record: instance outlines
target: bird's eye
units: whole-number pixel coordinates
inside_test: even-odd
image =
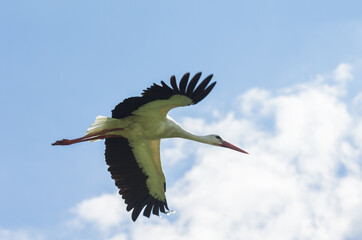
[[[220,140],[221,140],[221,137],[218,135],[215,136],[215,137]]]

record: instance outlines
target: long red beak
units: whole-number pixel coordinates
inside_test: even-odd
[[[249,153],[245,151],[225,141],[222,141],[222,144],[220,146],[232,149],[233,150],[237,151],[247,154]]]

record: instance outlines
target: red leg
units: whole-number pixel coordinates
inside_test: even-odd
[[[118,135],[104,135],[104,134],[109,132],[123,130],[123,128],[115,128],[117,129],[113,129],[103,130],[94,134],[87,135],[79,138],[73,139],[65,139],[59,140],[51,144],[54,146],[55,145],[70,145],[76,143],[87,141],[94,140],[102,139],[110,137],[121,137]]]

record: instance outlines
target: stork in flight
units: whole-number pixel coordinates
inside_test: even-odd
[[[169,210],[165,196],[166,186],[165,178],[160,161],[160,139],[179,137],[217,146],[229,148],[243,153],[247,152],[225,141],[218,135],[199,136],[188,132],[167,115],[169,111],[174,108],[196,104],[205,98],[215,86],[216,82],[208,85],[214,75],[209,75],[196,87],[201,76],[201,72],[194,75],[189,82],[190,73],[186,73],[177,85],[175,75],[170,78],[171,87],[161,80],[161,85],[155,84],[143,91],[142,96],[128,98],[118,104],[112,112],[112,118],[102,116],[98,116],[95,121],[88,129],[87,133],[82,137],[74,139],[65,139],[57,141],[51,145],[68,145],[81,142],[105,139],[105,157],[109,172],[119,190],[119,193],[125,201],[127,211],[133,210],[131,219],[135,222],[143,208],[143,216],[150,217],[151,211],[155,215],[159,215],[159,211],[167,213],[165,209]]]

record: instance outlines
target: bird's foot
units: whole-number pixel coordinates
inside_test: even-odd
[[[59,140],[51,144],[54,146],[55,145],[69,145],[73,143],[74,143],[74,141],[67,139],[61,139],[63,140]]]

